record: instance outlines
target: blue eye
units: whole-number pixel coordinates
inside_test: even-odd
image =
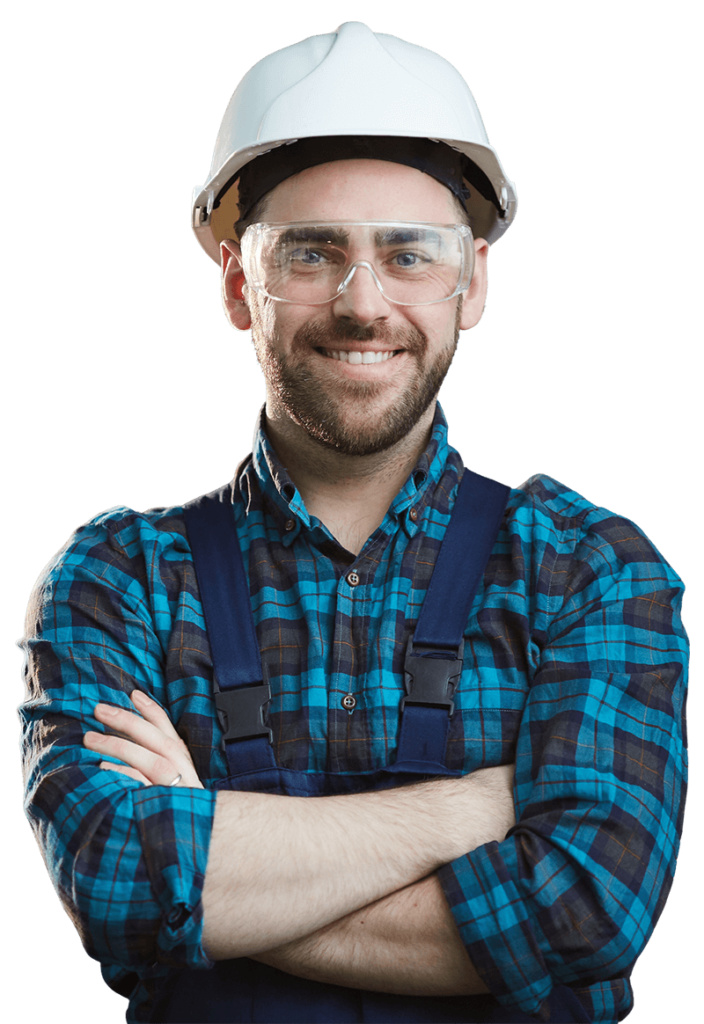
[[[410,267],[414,266],[418,260],[417,254],[409,252],[401,253],[394,257],[394,260],[399,267]]]
[[[291,254],[291,259],[296,259],[305,260],[307,257],[312,256],[319,258],[320,254],[312,251],[311,249],[295,249]]]
[[[323,262],[329,262],[328,257],[317,249],[293,249],[288,255],[288,260],[292,263],[297,263],[301,266],[322,266]]]

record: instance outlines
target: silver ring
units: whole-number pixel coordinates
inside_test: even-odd
[[[182,774],[180,774],[169,784],[168,785],[169,787],[173,787],[179,784],[182,778]]]

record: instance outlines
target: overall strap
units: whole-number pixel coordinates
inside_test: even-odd
[[[423,603],[414,633],[409,640],[405,661],[405,696],[402,702],[402,716],[396,768],[427,770],[432,766],[437,771],[444,765],[450,718],[454,711],[454,695],[461,676],[464,650],[463,637],[472,603],[499,531],[510,492],[509,487],[465,469],[451,516]]]
[[[223,733],[222,747],[226,755],[230,774],[275,766],[271,741],[271,731],[263,723],[263,707],[270,699],[269,684],[264,682],[259,648],[252,615],[248,583],[237,534],[234,514],[229,490],[204,496],[184,507],[184,517],[193,558],[213,661],[215,702]]]
[[[405,687],[397,761],[390,769],[436,772],[443,771],[450,718],[454,711],[454,694],[462,672],[463,636],[472,603],[499,530],[510,488],[465,469],[451,516],[415,630],[408,643],[405,662]],[[271,731],[264,723],[262,710],[272,695],[264,678],[252,614],[248,585],[228,491],[200,497],[183,509],[213,658],[215,702],[223,732],[222,745],[231,775],[275,766],[271,742]]]

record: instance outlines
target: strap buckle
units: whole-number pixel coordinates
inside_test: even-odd
[[[272,699],[268,681],[261,684],[224,690],[216,690],[214,695],[219,721],[224,734],[220,745],[224,751],[228,741],[265,736],[272,742],[272,730],[264,724],[264,705]]]
[[[407,644],[404,668],[404,682],[407,695],[401,700],[401,713],[407,705],[433,706],[447,709],[450,718],[454,713],[454,696],[462,673],[464,650],[464,639],[460,644],[455,657],[441,657],[429,656],[436,652],[419,653],[424,649],[414,651],[412,635]]]

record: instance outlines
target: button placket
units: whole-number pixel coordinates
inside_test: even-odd
[[[341,699],[341,706],[347,711],[349,715],[352,715],[358,703],[358,700],[350,689]],[[352,570],[347,574],[346,579],[350,587],[354,588],[360,585],[361,581],[361,576],[356,570]]]

